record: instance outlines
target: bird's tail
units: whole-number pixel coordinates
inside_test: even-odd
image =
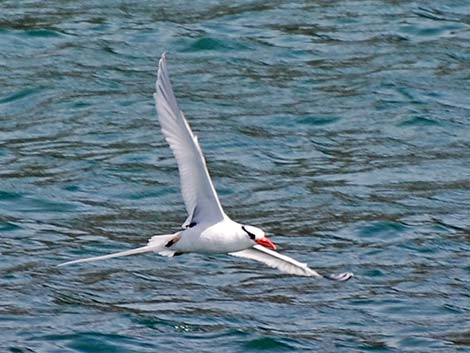
[[[171,256],[175,253],[165,247],[166,245],[178,236],[178,233],[173,234],[154,236],[151,238],[146,246],[141,247],[125,251],[104,255],[86,258],[75,260],[70,261],[59,264],[58,266],[63,266],[67,265],[94,261],[126,256],[143,253],[150,252],[156,252],[162,255],[167,256]]]

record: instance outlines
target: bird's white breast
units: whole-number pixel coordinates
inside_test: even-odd
[[[234,252],[246,249],[254,245],[247,235],[243,233],[239,224],[229,220],[224,220],[224,221],[208,226],[201,224],[185,230],[181,234],[181,239],[172,248],[172,250],[180,252],[218,253],[227,253]]]

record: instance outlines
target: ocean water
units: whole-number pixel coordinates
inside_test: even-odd
[[[151,1],[1,1],[0,7],[0,351],[14,353],[185,352],[470,352],[470,6],[468,1]],[[166,50],[176,95],[204,150],[212,177],[227,213],[237,221],[262,227],[285,253],[323,272],[354,271],[355,277],[346,284],[285,275],[255,262],[224,256],[187,255],[169,259],[150,254],[62,268],[55,267],[59,262],[128,249],[144,244],[150,236],[176,231],[187,216],[179,191],[177,167],[160,131],[152,100],[157,60]]]

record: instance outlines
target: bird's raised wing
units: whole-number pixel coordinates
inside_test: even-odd
[[[324,278],[339,281],[345,281],[351,278],[353,274],[349,272],[330,275],[322,275],[308,267],[308,265],[295,260],[289,257],[259,245],[256,245],[251,248],[229,254],[233,256],[247,258],[261,262],[271,267],[276,268],[283,272],[290,274],[304,276],[310,276]]]
[[[224,213],[208,172],[205,160],[198,142],[176,101],[169,78],[165,54],[164,52],[159,62],[156,86],[156,91],[154,95],[156,107],[162,131],[175,156],[179,170],[182,194],[189,217],[182,227],[187,227],[201,222],[208,223],[216,223],[227,217]]]

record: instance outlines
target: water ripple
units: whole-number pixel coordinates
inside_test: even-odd
[[[169,349],[180,352],[324,351],[435,352],[466,351],[469,346],[469,191],[469,15],[466,1],[426,4],[364,1],[330,2],[249,2],[183,1],[148,4],[84,1],[55,4],[33,0],[24,2],[3,1],[0,16],[0,164],[0,225],[2,262],[0,266],[2,348],[9,352],[155,352]],[[168,50],[172,76],[179,101],[203,146],[214,181],[229,216],[264,228],[284,252],[326,273],[350,269],[357,276],[345,285],[283,275],[258,263],[222,256],[188,255],[170,259],[146,255],[63,269],[54,266],[65,260],[123,250],[144,244],[149,236],[176,230],[184,220],[184,207],[179,194],[176,165],[156,122],[152,98],[157,57]]]

